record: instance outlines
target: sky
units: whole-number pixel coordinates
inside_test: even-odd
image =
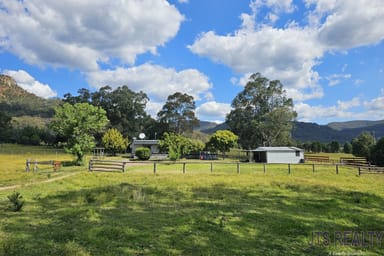
[[[59,0],[0,0],[0,73],[12,76],[20,86],[28,91],[45,98],[61,97],[68,92],[76,96],[79,89],[84,88],[95,91],[106,85],[116,88],[126,84],[132,91],[144,91],[149,99],[146,110],[154,118],[166,101],[168,96],[176,92],[186,93],[194,97],[196,104],[196,115],[200,120],[222,122],[231,109],[231,102],[243,89],[251,74],[259,72],[270,80],[281,80],[288,97],[293,99],[298,121],[324,123],[354,120],[383,120],[384,114],[384,1],[380,0],[190,0]]]

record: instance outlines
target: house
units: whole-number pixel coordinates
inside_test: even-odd
[[[151,154],[158,154],[160,153],[159,146],[159,141],[157,140],[150,140],[138,139],[134,139],[130,147],[131,147],[131,156],[134,157],[135,157],[135,152],[137,148],[144,147],[148,148],[151,150]]]
[[[253,161],[261,163],[300,163],[304,162],[304,150],[296,147],[259,147],[253,150],[250,150],[250,161]]]

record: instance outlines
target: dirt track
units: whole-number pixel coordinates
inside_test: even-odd
[[[48,183],[63,179],[79,174],[81,172],[74,172],[76,173],[71,173],[63,176],[51,178],[46,180],[33,182],[22,184],[8,186],[2,187],[0,187],[0,191],[10,190],[22,187],[25,187],[38,184]]]

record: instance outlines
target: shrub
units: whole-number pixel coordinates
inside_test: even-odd
[[[10,203],[8,207],[8,209],[13,211],[16,212],[21,210],[23,206],[25,201],[21,199],[23,198],[20,194],[19,192],[14,192],[14,193],[8,196],[7,197]]]
[[[135,156],[139,158],[141,160],[148,160],[150,157],[151,153],[149,148],[142,147],[135,149]]]
[[[169,150],[169,154],[168,154],[171,161],[175,161],[180,158],[180,154],[176,151],[171,149]]]
[[[125,151],[127,147],[129,142],[128,139],[124,138],[122,134],[117,129],[113,128],[111,128],[106,132],[102,138],[102,141],[106,150],[110,152],[114,155],[116,155],[116,153],[123,152]]]

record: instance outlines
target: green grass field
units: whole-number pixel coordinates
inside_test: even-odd
[[[25,173],[25,159],[29,157],[45,160],[57,159],[70,162],[71,156],[54,150],[3,145],[0,149],[0,255],[382,255],[384,251],[384,193],[383,185],[384,176],[374,175],[357,176],[355,169],[340,168],[337,176],[334,166],[317,166],[314,174],[310,165],[293,165],[289,176],[286,165],[269,165],[265,174],[261,164],[242,164],[238,175],[236,164],[226,164],[220,161],[215,162],[211,174],[209,161],[197,164],[187,163],[186,174],[182,172],[182,164],[158,164],[156,175],[153,174],[153,164],[146,165],[136,164],[128,167],[125,173],[88,172],[86,167],[63,167],[57,174],[50,170]],[[21,211],[15,212],[8,210],[9,201],[6,197],[16,191],[23,196],[25,204]],[[11,185],[23,185],[14,189],[3,189]]]

